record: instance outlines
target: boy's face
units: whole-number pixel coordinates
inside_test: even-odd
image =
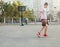
[[[48,6],[49,5],[44,5],[44,8],[47,8]]]

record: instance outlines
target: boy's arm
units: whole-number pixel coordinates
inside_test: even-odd
[[[42,7],[39,12],[39,15],[41,21],[41,17],[44,13],[44,9]]]
[[[42,17],[41,12],[41,10],[38,14],[41,21],[41,15]]]
[[[43,11],[40,11],[39,14],[40,18],[44,13]]]

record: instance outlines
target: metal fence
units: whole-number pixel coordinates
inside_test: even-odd
[[[21,21],[19,17],[0,17],[0,24],[21,24]],[[54,20],[51,19],[47,21],[51,24],[60,24],[60,20],[58,19],[54,21]],[[36,19],[34,20],[36,21],[32,21],[28,20],[28,24],[41,24],[41,22]],[[24,24],[26,24],[25,19],[24,20]]]
[[[8,23],[20,23],[20,18],[18,17],[16,18],[15,16],[14,18],[10,17],[0,17],[0,23],[5,23],[3,24]]]

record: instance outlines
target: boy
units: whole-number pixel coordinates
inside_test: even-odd
[[[48,24],[47,17],[47,10],[46,10],[48,6],[48,3],[45,3],[44,5],[44,9],[43,7],[42,10],[40,12],[40,17],[42,25],[42,29],[41,28],[40,32],[37,33],[37,34],[39,38],[41,34],[40,34],[43,29],[44,30],[44,34],[45,38],[47,35],[46,31],[47,33],[47,22]]]

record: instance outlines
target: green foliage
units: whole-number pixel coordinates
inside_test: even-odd
[[[8,3],[4,2],[3,3],[3,7],[4,11],[3,12],[2,17],[20,17],[20,14],[22,13],[18,12],[18,6],[24,6],[24,4],[20,2],[16,1],[18,2],[14,1],[11,5],[11,2]],[[30,9],[26,7],[26,11],[24,12],[23,13],[24,18],[29,18],[30,20],[34,20],[34,13],[33,8],[31,11]]]

